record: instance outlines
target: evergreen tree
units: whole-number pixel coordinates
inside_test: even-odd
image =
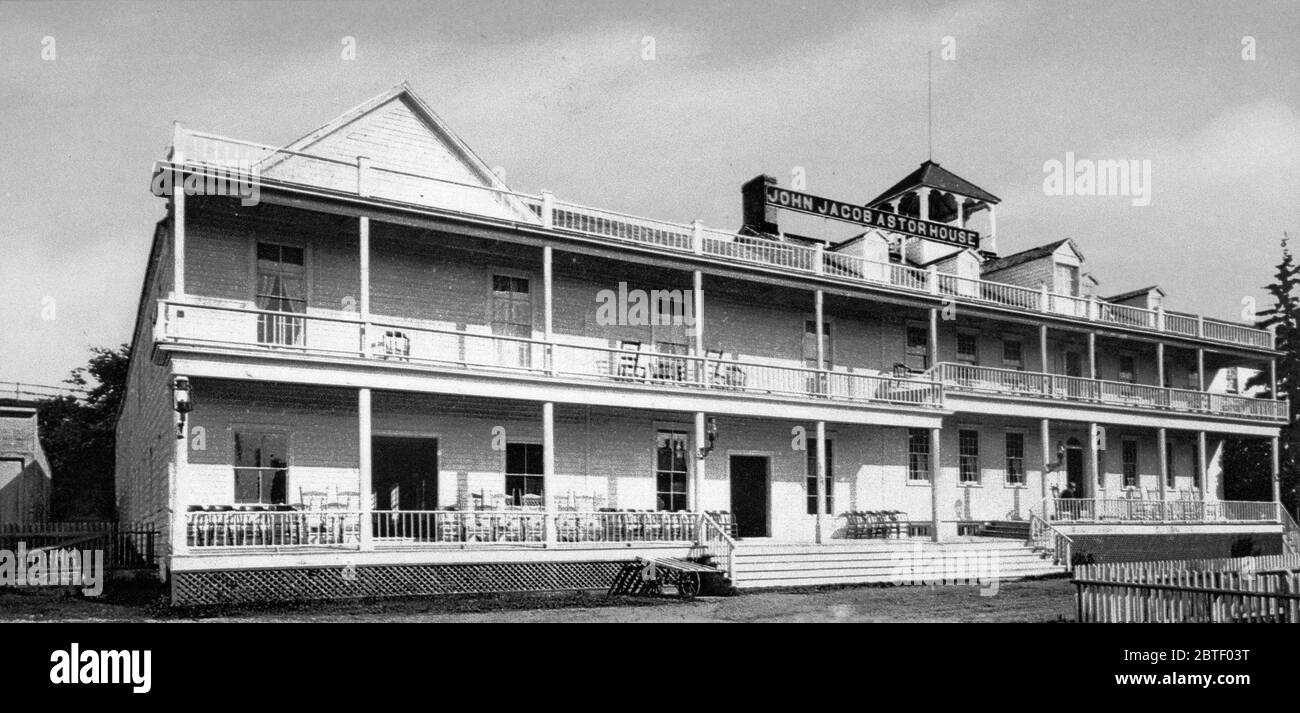
[[[1288,423],[1281,431],[1279,459],[1282,503],[1294,514],[1300,504],[1300,431],[1297,425],[1296,410],[1300,403],[1300,299],[1297,295],[1297,288],[1300,284],[1300,264],[1296,263],[1288,245],[1289,236],[1285,234],[1281,242],[1282,260],[1277,264],[1273,283],[1266,287],[1275,304],[1258,314],[1257,327],[1276,330],[1276,349],[1280,352],[1276,360],[1278,394],[1273,394],[1270,375],[1266,369],[1257,373],[1245,384],[1249,388],[1262,388],[1269,397],[1278,396],[1289,399],[1291,411]],[[1256,493],[1255,497],[1271,498],[1271,481],[1267,493],[1257,493],[1261,482],[1269,482],[1271,473],[1271,455],[1268,445],[1242,439],[1229,442],[1225,453],[1225,498],[1230,491],[1226,484],[1238,481],[1233,487],[1237,494]]]

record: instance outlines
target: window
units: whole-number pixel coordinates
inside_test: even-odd
[[[803,356],[805,368],[817,369],[817,351],[816,324],[815,320],[805,320],[805,329],[803,341]],[[823,359],[822,369],[831,369],[833,356],[832,351],[832,330],[830,322],[824,322],[822,327]]]
[[[1076,266],[1061,264],[1057,264],[1055,268],[1055,286],[1057,294],[1073,296],[1079,296],[1080,292],[1080,285],[1079,268]]]
[[[664,511],[675,511],[687,509],[687,489],[688,473],[687,466],[688,438],[686,433],[681,431],[659,431],[657,442],[656,481],[656,509]]]
[[[306,312],[304,253],[303,248],[267,243],[256,243],[257,269],[255,301],[258,309],[264,311],[258,315],[258,341],[263,344],[302,345],[303,341],[304,321],[300,315]],[[265,312],[285,313],[281,314],[266,314]]]
[[[1173,443],[1167,439],[1164,444],[1166,457],[1166,487],[1171,488],[1175,487],[1175,477],[1176,473]]]
[[[906,333],[906,366],[910,369],[921,371],[928,369],[930,365],[929,344],[929,333],[927,327],[919,325],[908,325]]]
[[[532,307],[529,280],[526,278],[502,275],[492,275],[491,328],[494,335],[524,339],[532,338]],[[498,357],[502,366],[530,366],[530,348],[528,342],[498,341]]]
[[[1018,338],[1004,338],[1002,343],[1003,351],[1003,365],[1008,368],[1022,369],[1024,365],[1023,360],[1023,342]]]
[[[817,439],[807,439],[806,475],[807,514],[816,515],[817,493]],[[826,446],[826,500],[824,514],[830,514],[834,512],[833,501],[833,441],[827,439]]]
[[[979,431],[961,428],[958,433],[959,471],[959,481],[963,483],[978,483],[980,479],[979,464]]]
[[[1239,377],[1239,373],[1237,367],[1229,367],[1225,369],[1225,389],[1227,394],[1236,394],[1240,392]]]
[[[1123,484],[1125,488],[1136,488],[1138,485],[1138,442],[1133,439],[1122,439],[1122,462]]]
[[[1131,383],[1135,383],[1135,361],[1133,355],[1120,355],[1119,359],[1118,380]]]
[[[506,443],[506,456],[505,491],[508,502],[517,505],[524,505],[524,496],[542,496],[544,487],[543,450],[542,444],[530,443]]]
[[[1199,441],[1194,441],[1192,445],[1192,460],[1193,468],[1192,473],[1193,487],[1199,489],[1201,486],[1201,467]]]
[[[286,504],[288,457],[288,434],[243,431],[234,433],[235,461],[234,467],[235,485],[235,504]]]
[[[1008,431],[1006,435],[1005,447],[1006,467],[1006,480],[1008,484],[1022,485],[1026,482],[1024,466],[1024,434],[1020,432]]]
[[[973,365],[978,364],[978,334],[970,332],[958,332],[956,338],[957,361],[961,363]]]
[[[930,481],[930,434],[928,430],[923,428],[909,428],[907,432],[908,442],[908,479],[914,481]]]

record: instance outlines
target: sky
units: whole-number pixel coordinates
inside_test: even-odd
[[[405,79],[513,189],[641,215],[734,229],[740,223],[740,184],[764,172],[788,187],[796,170],[806,177],[807,192],[847,201],[868,201],[932,155],[945,167],[1000,197],[997,244],[1003,254],[1068,237],[1076,240],[1103,296],[1159,283],[1170,308],[1239,319],[1244,297],[1265,298],[1284,230],[1300,237],[1300,2],[655,2],[477,2],[362,3],[334,2],[0,3],[0,341],[0,381],[57,384],[96,347],[129,341],[153,228],[166,206],[149,192],[150,164],[165,155],[174,120],[194,129],[265,143],[285,143]],[[1078,158],[1151,161],[1151,202],[1141,207],[1125,196],[1047,195],[1045,163]],[[933,64],[933,133],[927,138],[927,61]],[[348,37],[356,57],[344,59]]]

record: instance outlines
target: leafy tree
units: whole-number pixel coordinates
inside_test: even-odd
[[[1280,434],[1280,468],[1281,502],[1294,514],[1300,505],[1300,428],[1297,424],[1296,410],[1300,405],[1300,297],[1296,296],[1300,283],[1300,268],[1288,246],[1289,236],[1285,234],[1281,242],[1282,258],[1276,267],[1274,282],[1266,287],[1275,304],[1258,315],[1257,327],[1276,330],[1276,347],[1280,353],[1276,360],[1278,396],[1289,398],[1291,407],[1290,420]],[[1231,499],[1272,499],[1271,469],[1271,450],[1268,442],[1257,439],[1233,439],[1226,444],[1224,457],[1225,497]],[[1261,388],[1268,396],[1273,397],[1270,375],[1266,370],[1252,376],[1245,385],[1249,388]]]
[[[56,519],[111,519],[115,516],[114,495],[115,431],[119,408],[123,398],[129,361],[129,344],[113,348],[93,347],[88,365],[74,369],[65,383],[80,396],[66,395],[46,400],[39,405],[38,412],[41,444],[49,461],[52,474],[51,512]]]

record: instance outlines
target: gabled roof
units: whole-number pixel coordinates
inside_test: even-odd
[[[407,82],[404,81],[386,91],[341,114],[330,121],[284,147],[291,151],[311,153],[308,149],[324,140],[365,115],[395,99],[404,99],[425,123],[458,154],[459,158],[486,184],[502,190],[510,190],[481,158],[441,119],[423,99],[416,94]]]
[[[1153,285],[1142,288],[1133,290],[1112,296],[1103,298],[1107,302],[1117,302],[1148,294],[1153,291],[1157,292],[1163,297],[1167,294],[1157,285]]]
[[[1054,253],[1063,245],[1068,245],[1082,262],[1083,256],[1072,239],[1067,238],[992,260],[985,263],[982,272],[987,273],[1004,269],[1049,256]]]
[[[995,204],[1000,203],[1000,199],[987,191],[941,167],[939,163],[927,160],[919,168],[867,203],[867,205],[874,205],[879,202],[916,187],[925,186]]]

